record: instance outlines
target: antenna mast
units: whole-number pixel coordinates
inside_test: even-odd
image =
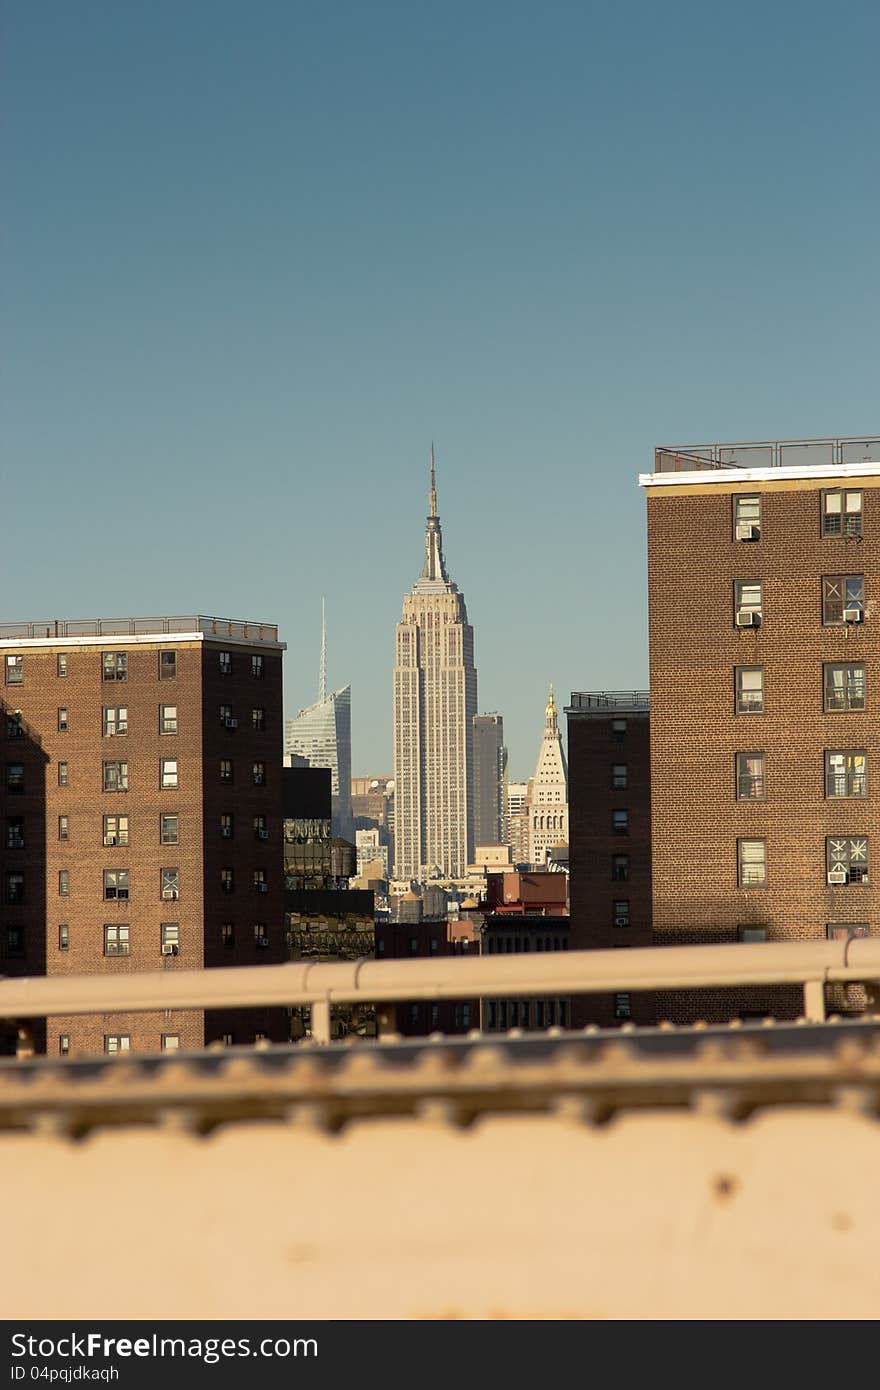
[[[319,680],[319,697],[322,702],[326,699],[326,629],[325,600],[322,595],[322,639],[320,665]]]

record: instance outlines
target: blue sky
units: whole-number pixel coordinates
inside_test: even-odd
[[[328,596],[330,683],[353,683],[354,772],[390,772],[390,677],[401,598],[420,570],[430,441],[436,440],[446,556],[475,626],[480,708],[504,713],[513,776],[529,776],[537,756],[547,690],[639,687],[647,683],[644,504],[635,481],[660,443],[878,432],[878,8],[868,4],[543,3],[299,3],[295,0],[157,0],[134,6],[111,0],[7,0],[2,15],[0,241],[3,266],[3,618],[203,612],[277,620],[287,643],[286,701],[291,714],[317,692],[321,594]]]

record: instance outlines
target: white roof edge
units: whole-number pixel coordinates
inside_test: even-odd
[[[810,465],[797,465],[746,469],[742,468],[729,468],[707,469],[685,472],[639,473],[638,478],[639,486],[644,488],[687,484],[754,483],[786,479],[857,478],[861,477],[880,476],[880,462],[869,463]]]
[[[232,646],[260,646],[282,651],[287,650],[287,644],[263,639],[248,639],[201,632],[175,632],[171,633],[114,634],[67,637],[15,638],[0,639],[0,649],[11,648],[16,650],[52,647],[66,650],[78,647],[96,646],[108,649],[126,646],[163,643],[168,649],[182,642],[210,642]]]

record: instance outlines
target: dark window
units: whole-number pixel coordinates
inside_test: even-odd
[[[115,792],[128,792],[128,761],[110,761],[103,764],[103,790],[108,793]]]
[[[235,942],[235,933],[234,924],[230,923],[223,923],[221,926],[221,940],[222,944],[225,949],[233,949]]]
[[[828,883],[833,886],[842,886],[846,884],[860,884],[868,882],[868,839],[864,836],[841,836],[826,838],[826,863]]]
[[[824,669],[824,709],[829,712],[853,710],[865,710],[865,666],[861,663],[847,663],[845,664],[825,664]]]
[[[265,763],[261,761],[253,763],[253,780],[255,785],[260,785],[264,783],[265,779]]]
[[[252,726],[254,731],[264,731],[264,710],[261,708],[252,708]]]
[[[104,956],[128,956],[130,952],[129,923],[115,923],[104,925]]]
[[[614,1015],[616,1020],[628,1020],[632,1018],[631,994],[627,992],[621,992],[614,995]]]
[[[225,652],[221,651],[219,654],[219,670],[222,675],[230,675],[232,672],[232,656],[230,652]]]
[[[25,786],[24,775],[24,765],[16,763],[6,763],[6,789],[8,794],[13,795],[19,795],[24,793]]]
[[[256,839],[261,840],[268,840],[269,836],[269,832],[267,828],[265,815],[258,815],[253,818],[254,834]]]
[[[233,779],[233,764],[231,760],[223,759],[220,762],[220,781],[226,783],[232,783]]]
[[[766,941],[768,937],[768,928],[764,925],[742,924],[737,927],[737,941],[743,943],[761,943]]]
[[[161,651],[159,654],[159,678],[163,680],[176,678],[177,672],[177,655],[176,651]]]
[[[220,871],[221,887],[221,891],[230,894],[234,891],[234,872],[232,868],[222,868]]]
[[[630,876],[630,863],[629,856],[624,854],[617,854],[612,856],[612,879],[615,881],[628,881]]]
[[[24,953],[24,933],[23,928],[15,926],[8,926],[5,931],[5,954],[9,957],[21,957]]]
[[[19,904],[25,902],[25,875],[20,869],[6,872],[6,891],[5,896],[7,904]]]
[[[615,834],[629,834],[628,810],[622,809],[616,809],[612,811],[612,829]]]
[[[268,947],[270,943],[267,924],[262,923],[254,924],[254,942],[257,947]]]
[[[741,839],[737,841],[738,857],[738,882],[740,887],[762,887],[766,885],[767,877],[767,845],[765,839]]]
[[[69,950],[69,927],[66,923],[58,926],[58,950],[65,951]]]
[[[760,714],[764,712],[764,673],[762,667],[737,667],[735,670],[736,714]]]
[[[614,764],[612,767],[612,789],[627,789],[628,773],[627,764]]]
[[[828,751],[825,755],[826,795],[830,798],[860,798],[867,796],[866,775],[866,756],[864,751]]]
[[[845,623],[861,621],[864,605],[864,583],[862,575],[848,575],[844,576],[827,576],[822,578],[822,625],[840,625]]]
[[[127,652],[103,652],[102,657],[102,675],[104,681],[127,681]]]
[[[847,490],[837,489],[824,491],[822,495],[822,536],[862,536],[862,490]]]
[[[612,741],[617,742],[623,742],[627,732],[627,720],[624,718],[616,718],[612,720],[611,728],[612,734]]]
[[[233,838],[234,828],[234,821],[232,813],[222,813],[219,818],[220,824],[220,835],[224,838]]]
[[[7,686],[23,684],[23,656],[8,654],[5,659],[5,682]]]
[[[15,711],[6,715],[6,734],[7,738],[12,739],[23,737],[24,731],[21,711]]]
[[[219,707],[219,718],[222,726],[232,729],[237,729],[237,721],[233,716],[232,706],[227,704],[221,704]]]
[[[736,754],[736,799],[764,799],[766,795],[765,768],[765,754],[761,752],[745,752]]]
[[[8,817],[6,823],[6,848],[16,850],[25,848],[25,824],[24,817]]]
[[[264,674],[264,661],[262,655],[252,655],[251,660],[251,665],[252,675],[256,678],[262,678]]]
[[[613,923],[615,928],[625,928],[630,926],[630,904],[629,900],[615,900],[613,906]]]

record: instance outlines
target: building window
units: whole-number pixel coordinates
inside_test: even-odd
[[[127,681],[127,652],[103,652],[102,657],[102,673],[104,681]]]
[[[862,536],[862,490],[838,490],[825,490],[822,495],[822,536]]]
[[[409,942],[410,954],[413,955],[418,955],[418,939],[415,937],[411,937]]]
[[[24,793],[25,784],[24,779],[24,765],[16,763],[6,763],[6,789],[8,794],[13,795],[20,795]]]
[[[629,900],[615,900],[613,906],[613,923],[615,928],[628,928],[630,925],[630,904]]]
[[[116,1054],[130,1051],[130,1035],[104,1035],[104,1050],[106,1054]]]
[[[743,943],[759,943],[766,942],[768,937],[768,928],[764,925],[741,924],[737,928],[737,941]]]
[[[159,654],[159,676],[160,680],[176,679],[177,674],[177,651],[161,651]]]
[[[160,883],[161,899],[167,901],[175,901],[179,899],[179,867],[166,867],[161,869]]]
[[[854,938],[866,938],[870,936],[870,926],[865,923],[833,923],[826,925],[826,937],[830,940],[848,940]]]
[[[841,625],[845,623],[861,621],[864,605],[864,583],[862,575],[848,575],[844,576],[827,576],[822,578],[822,625]]]
[[[66,678],[68,674],[68,657],[66,653],[60,653],[57,655],[56,670],[58,678]]]
[[[177,814],[162,814],[160,817],[160,843],[164,845],[177,845],[179,841],[179,818]]]
[[[833,885],[868,883],[868,840],[866,836],[844,837],[827,837],[826,842],[826,863],[828,883]]]
[[[178,761],[175,759],[163,759],[160,763],[160,785],[163,790],[178,788]]]
[[[865,665],[860,663],[826,664],[824,668],[824,707],[827,712],[854,710],[865,710]]]
[[[233,838],[234,826],[234,819],[232,813],[222,813],[219,818],[220,822],[220,833],[222,838]]]
[[[745,752],[736,754],[736,799],[764,799],[766,795],[765,770],[765,754],[761,752]]]
[[[221,891],[230,895],[234,890],[234,872],[232,868],[221,868],[220,872],[221,886]]]
[[[265,870],[261,869],[256,869],[253,873],[254,888],[257,892],[264,893],[268,892],[268,885]]]
[[[265,815],[258,815],[254,817],[254,833],[255,839],[264,841],[269,839],[269,833],[267,828]]]
[[[7,655],[5,659],[5,682],[7,686],[23,684],[23,655]]]
[[[252,708],[252,727],[254,731],[264,732],[264,710],[261,708]]]
[[[178,1034],[161,1034],[161,1047],[162,1051],[175,1051],[179,1050],[180,1044],[180,1039]]]
[[[66,815],[60,815],[58,818],[58,837],[59,841],[65,841],[69,840],[69,817]]]
[[[58,928],[58,947],[59,951],[69,951],[69,925],[65,924],[61,924]]]
[[[24,935],[23,928],[15,926],[7,926],[5,933],[5,953],[7,957],[21,957],[24,953]]]
[[[616,1020],[628,1020],[632,1017],[631,994],[628,992],[621,992],[614,995],[614,1015]]]
[[[59,1053],[63,1056],[69,1055],[70,1051],[70,1035],[65,1033],[59,1035]]]
[[[255,785],[262,785],[265,780],[265,763],[261,761],[253,762],[253,781]]]
[[[764,712],[764,676],[763,667],[737,667],[735,670],[736,714],[760,714]]]
[[[6,902],[13,905],[23,903],[25,899],[25,877],[23,872],[19,870],[6,872]]]
[[[268,926],[263,923],[254,924],[254,942],[257,947],[268,947],[269,943]]]
[[[113,816],[109,815],[103,817],[103,843],[105,847],[122,846],[127,846],[129,842],[128,816]]]
[[[767,880],[767,848],[765,839],[742,839],[737,842],[738,846],[738,882],[740,887],[763,887]]]
[[[224,783],[232,783],[233,779],[233,765],[232,760],[222,759],[220,762],[220,781]]]
[[[69,712],[67,707],[59,707],[57,711],[57,728],[59,732],[69,732]]]
[[[6,735],[8,739],[14,739],[23,737],[24,733],[23,722],[23,718],[20,711],[15,711],[6,713]]]
[[[759,626],[762,620],[762,584],[760,580],[734,580],[734,625],[739,628]]]
[[[235,935],[234,924],[230,923],[223,923],[221,926],[221,940],[222,946],[226,949],[233,949],[235,942]]]
[[[830,798],[860,798],[867,796],[866,779],[866,754],[862,751],[836,751],[825,753],[826,795]]]
[[[128,792],[128,761],[110,761],[103,764],[103,789],[105,793]]]
[[[6,848],[16,850],[25,848],[25,837],[24,830],[25,824],[24,817],[7,817],[6,826]]]
[[[70,876],[68,870],[60,870],[58,873],[58,895],[64,897],[68,897],[70,892]]]
[[[160,927],[160,934],[161,946],[164,954],[178,954],[179,950],[179,923],[162,923]],[[174,948],[172,952],[165,948]]]
[[[160,708],[160,733],[164,735],[176,735],[178,732],[178,725],[177,706],[163,705]]]
[[[756,540],[760,538],[761,523],[761,496],[756,494],[736,496],[733,499],[733,513],[734,539],[739,541]]]
[[[104,956],[126,956],[130,955],[129,923],[104,924]]]
[[[221,725],[233,729],[237,728],[237,721],[233,717],[232,705],[222,704],[219,707],[219,717]]]
[[[615,742],[623,742],[627,732],[627,720],[624,718],[614,718],[611,724],[612,740]]]
[[[103,875],[103,898],[108,901],[113,900],[128,901],[130,894],[130,874],[128,870],[104,870]]]
[[[612,856],[612,879],[615,881],[628,881],[630,876],[630,863],[629,856],[625,854],[616,854]]]
[[[232,675],[232,656],[230,652],[221,651],[219,654],[219,668],[221,675]]]
[[[624,809],[616,809],[612,811],[612,829],[614,834],[629,834],[628,810]]]
[[[108,737],[117,736],[125,736],[128,730],[127,707],[103,707],[103,734]]]
[[[623,764],[614,764],[612,767],[612,788],[618,790],[627,789],[627,784],[628,772],[627,765]]]
[[[264,661],[262,655],[251,655],[251,666],[252,676],[256,678],[262,678],[264,674]]]

